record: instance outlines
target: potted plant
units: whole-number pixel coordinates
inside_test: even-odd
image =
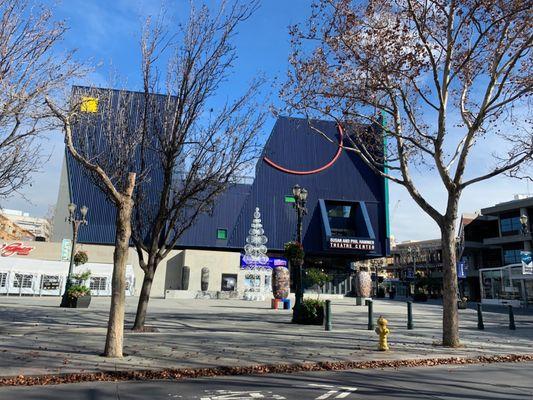
[[[86,252],[82,250],[79,250],[74,256],[73,261],[76,266],[82,265],[88,262],[88,256]]]
[[[293,321],[299,324],[314,325],[324,325],[324,302],[320,300],[316,299],[304,299],[300,307],[299,313],[294,314],[298,316],[298,321]]]
[[[73,284],[71,284],[67,291],[68,301],[68,306],[71,308],[88,308],[91,301],[90,289],[85,283],[89,279],[91,274],[90,271],[85,271],[85,272],[77,274],[72,275]]]
[[[292,241],[284,244],[284,248],[285,252],[285,257],[293,264],[302,263],[305,255],[304,250],[302,244],[296,241]]]

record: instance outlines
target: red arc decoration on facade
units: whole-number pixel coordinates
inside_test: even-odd
[[[4,244],[0,249],[0,255],[4,257],[8,257],[14,255],[14,254],[21,255],[29,255],[29,253],[35,248],[31,246],[26,246],[21,242],[14,242],[10,244]]]
[[[326,164],[319,168],[311,170],[299,171],[286,168],[281,166],[265,156],[263,159],[267,164],[276,169],[283,172],[296,175],[308,175],[317,173],[323,171],[328,168],[332,166],[337,160],[340,156],[343,148],[343,130],[341,125],[337,125],[339,132],[339,139],[338,148],[336,153],[332,159]]]

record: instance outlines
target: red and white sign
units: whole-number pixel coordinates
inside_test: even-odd
[[[0,249],[0,255],[3,257],[8,257],[16,254],[19,255],[24,256],[29,255],[29,253],[35,248],[31,246],[26,246],[21,242],[14,242],[10,244],[4,244]]]

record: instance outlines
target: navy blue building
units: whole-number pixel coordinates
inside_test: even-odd
[[[252,183],[241,183],[230,188],[219,197],[212,213],[200,216],[196,222],[182,237],[178,244],[178,248],[229,251],[242,251],[255,208],[259,206],[270,255],[282,255],[285,242],[296,239],[296,213],[293,207],[292,187],[297,184],[308,190],[307,207],[308,213],[303,222],[303,243],[306,253],[306,266],[319,266],[338,276],[347,276],[351,262],[389,255],[388,192],[387,182],[375,173],[354,153],[342,149],[339,145],[343,140],[342,133],[334,122],[301,119],[288,117],[278,117],[255,168],[255,176]],[[114,234],[114,211],[112,206],[91,182],[72,158],[66,153],[66,165],[60,190],[66,191],[63,198],[78,204],[86,204],[91,211],[91,223],[80,232],[80,242],[90,244],[113,244]],[[54,238],[68,237],[67,227],[55,226]],[[310,124],[322,131],[331,141],[316,133]]]

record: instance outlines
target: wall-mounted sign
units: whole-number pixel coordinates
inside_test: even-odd
[[[268,260],[267,264],[265,264],[263,268],[272,269],[278,266],[282,266],[287,267],[288,263],[286,259],[282,258],[275,258],[269,257]],[[243,256],[241,253],[241,269],[246,269],[249,267],[245,260],[244,261]]]
[[[21,242],[14,242],[10,244],[5,244],[1,247],[0,251],[0,255],[3,257],[8,257],[16,254],[24,256],[29,255],[29,253],[35,248],[31,246],[26,246]]]
[[[522,270],[522,274],[526,275],[527,274],[533,274],[533,265],[532,252],[528,251],[521,251]]]
[[[364,250],[368,250],[373,251],[375,248],[375,241],[371,239],[364,239],[342,238],[333,238],[333,237],[329,239],[329,247],[333,249],[347,249]]]

